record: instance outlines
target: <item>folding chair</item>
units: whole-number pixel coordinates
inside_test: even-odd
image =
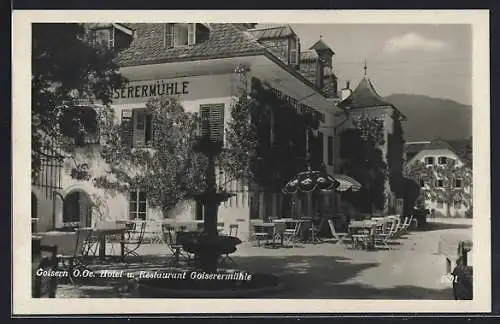
[[[140,222],[140,227],[137,232],[137,224],[134,225],[135,229],[131,231],[128,231],[127,235],[125,235],[125,239],[119,242],[124,245],[124,255],[127,256],[131,255],[134,256],[138,256],[137,249],[142,245],[144,238],[145,231],[146,225],[146,221]],[[133,246],[130,248],[127,246]]]
[[[67,243],[69,245],[65,247],[65,244],[59,244],[57,247],[57,258],[61,269],[66,269],[68,273],[69,280],[74,286],[78,286],[76,283],[74,275],[75,268],[86,269],[86,267],[82,261],[84,254],[85,243],[92,230],[91,228],[78,228],[75,233]],[[48,243],[42,243],[45,245]],[[44,242],[44,239],[41,241]]]
[[[190,257],[188,253],[183,250],[183,246],[180,242],[178,235],[179,233],[176,235],[174,226],[166,225],[163,225],[164,231],[166,238],[166,243],[168,247],[172,254],[167,260],[167,264],[173,265],[177,265],[181,261],[181,257],[184,257],[189,264],[190,260]]]
[[[299,239],[300,233],[300,222],[295,222],[293,228],[289,228],[287,227],[283,233],[284,240],[284,244],[285,246],[294,247],[294,243]]]
[[[394,241],[392,241],[396,233],[397,224],[397,220],[392,220],[389,228],[386,232],[380,233],[376,233],[375,236],[375,240],[376,248],[381,248],[379,247],[390,249],[392,249],[389,244],[393,242]]]
[[[345,245],[344,241],[349,238],[348,237],[349,233],[339,232],[336,231],[333,220],[329,219],[328,222],[329,227],[333,238],[337,241],[336,244],[338,244]]]
[[[257,246],[260,247],[260,241],[265,240],[266,240],[267,243],[269,243],[270,236],[271,234],[267,231],[263,230],[265,229],[261,227],[257,224],[253,226],[254,231],[253,232],[251,235],[251,240],[257,242]]]
[[[311,239],[313,244],[317,243],[322,241],[319,236],[324,223],[325,218],[321,218],[319,224],[317,225],[314,224],[314,220],[309,229],[310,232],[311,230]]]

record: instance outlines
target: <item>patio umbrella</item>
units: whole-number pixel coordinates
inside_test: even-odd
[[[312,217],[312,193],[316,191],[319,192],[326,192],[335,190],[339,192],[344,192],[348,190],[357,191],[361,188],[361,184],[349,176],[340,174],[330,175],[322,168],[322,170],[312,170],[311,166],[307,162],[307,166],[305,171],[300,172],[286,183],[282,191],[287,194],[295,194],[299,192],[307,193],[308,197],[309,212],[309,216]]]

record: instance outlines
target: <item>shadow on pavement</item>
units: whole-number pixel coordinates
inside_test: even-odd
[[[472,224],[455,224],[449,223],[431,222],[427,222],[423,228],[419,229],[420,232],[433,231],[439,230],[456,229],[465,229],[472,228]]]

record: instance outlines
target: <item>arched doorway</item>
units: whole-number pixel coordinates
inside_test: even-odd
[[[91,200],[89,196],[85,191],[79,189],[70,192],[64,197],[63,206],[63,223],[69,223],[76,224],[80,227],[90,227],[92,222],[92,204]]]

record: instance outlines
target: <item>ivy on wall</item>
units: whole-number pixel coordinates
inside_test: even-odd
[[[292,105],[276,95],[276,92],[259,79],[253,78],[251,82],[251,91],[238,99],[232,107],[232,119],[226,130],[226,137],[231,148],[239,148],[230,154],[245,154],[245,159],[226,159],[226,161],[235,161],[244,162],[244,164],[232,163],[227,170],[235,176],[246,176],[265,191],[274,192],[279,192],[284,184],[293,176],[305,167],[304,163],[306,156],[306,130],[317,129],[320,123],[312,114],[298,112]],[[313,154],[311,163],[315,166],[320,164],[320,156]],[[314,143],[318,140],[310,133],[310,147],[314,147]],[[238,174],[237,170],[247,170]]]

